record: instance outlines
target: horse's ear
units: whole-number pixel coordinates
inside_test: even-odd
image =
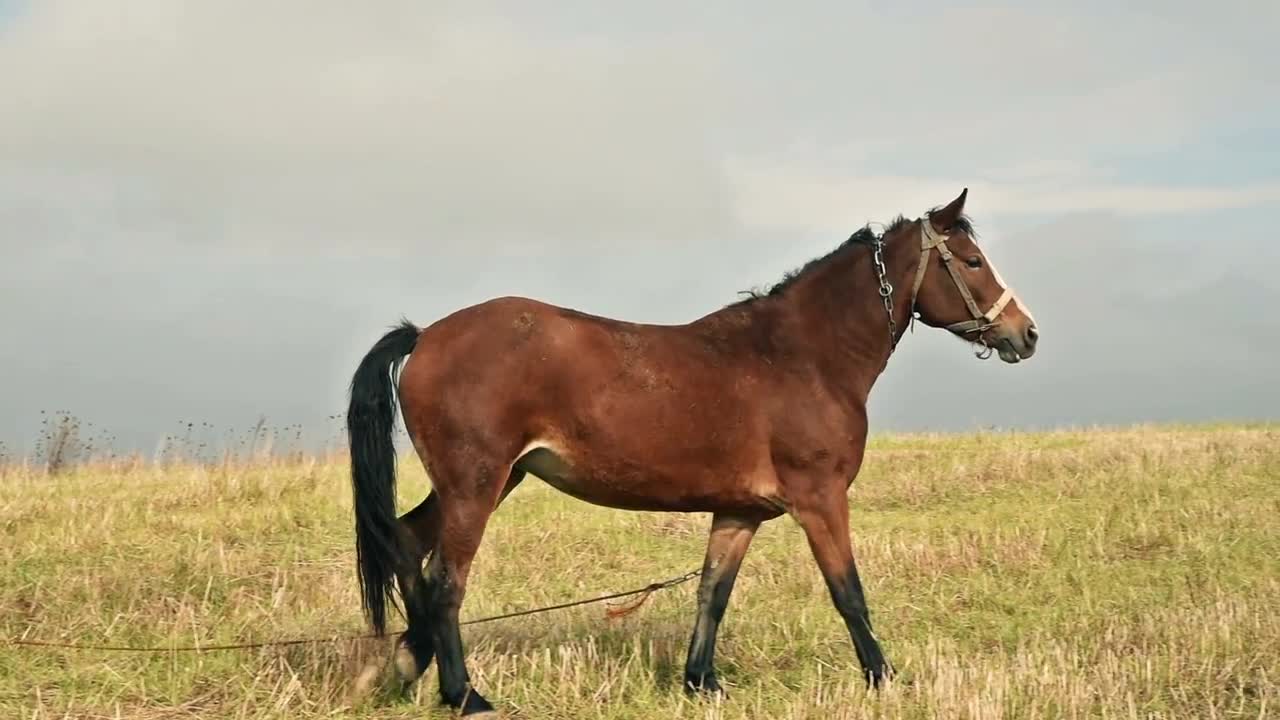
[[[967,194],[967,188],[964,188],[958,197],[942,208],[931,213],[930,218],[935,229],[942,233],[951,228],[962,215]]]

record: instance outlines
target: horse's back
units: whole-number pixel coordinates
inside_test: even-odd
[[[415,393],[475,396],[501,395],[507,404],[529,401],[543,407],[579,407],[612,396],[627,395],[626,405],[644,405],[642,395],[676,393],[696,396],[731,381],[732,365],[741,357],[687,325],[651,325],[598,316],[522,297],[501,297],[459,310],[425,327],[401,374],[401,396],[416,403]]]

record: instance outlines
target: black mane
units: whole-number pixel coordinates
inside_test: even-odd
[[[856,247],[871,247],[876,239],[894,232],[912,221],[899,214],[887,225],[882,233],[878,235],[871,228],[869,223],[856,231],[835,249],[825,255],[810,261],[798,269],[789,272],[779,281],[764,291],[754,289],[739,292],[747,297],[739,301],[735,305],[747,304],[761,299],[780,295],[816,267],[826,264],[831,259],[844,254],[850,249]],[[963,232],[976,239],[976,233],[971,220],[962,214],[952,225],[948,232]],[[928,212],[934,212],[939,208],[933,208]]]

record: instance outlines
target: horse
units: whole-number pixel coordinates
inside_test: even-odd
[[[864,226],[826,256],[813,260],[772,287],[682,325],[643,324],[602,317],[521,297],[500,297],[459,310],[422,329],[405,320],[381,337],[361,360],[350,382],[348,414],[358,577],[364,613],[377,636],[385,636],[387,609],[397,585],[408,626],[395,644],[394,665],[406,688],[437,658],[440,700],[466,717],[494,713],[493,706],[473,687],[465,663],[458,619],[471,565],[491,515],[528,474],[581,501],[619,510],[710,513],[711,521],[682,685],[688,693],[723,693],[713,663],[717,632],[748,546],[761,523],[789,514],[802,529],[870,686],[879,687],[894,675],[877,639],[850,544],[847,493],[863,462],[868,430],[866,399],[906,331],[916,320],[949,332],[1010,364],[1032,357],[1040,333],[1030,312],[983,253],[965,209],[967,187],[954,200],[911,221],[899,216],[879,234]],[[433,485],[423,503],[396,517],[394,426],[397,400],[405,429]]]

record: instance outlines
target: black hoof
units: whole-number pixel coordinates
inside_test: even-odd
[[[896,674],[892,666],[887,664],[883,666],[866,671],[866,678],[868,685],[872,688],[877,690],[881,689],[890,682],[896,681]]]
[[[683,686],[685,693],[691,696],[716,697],[724,697],[728,695],[719,683],[714,673],[695,675],[686,673]]]
[[[496,712],[493,706],[481,695],[472,688],[464,697],[460,709],[460,715],[463,717],[471,717],[477,720],[486,717],[496,717]]]

